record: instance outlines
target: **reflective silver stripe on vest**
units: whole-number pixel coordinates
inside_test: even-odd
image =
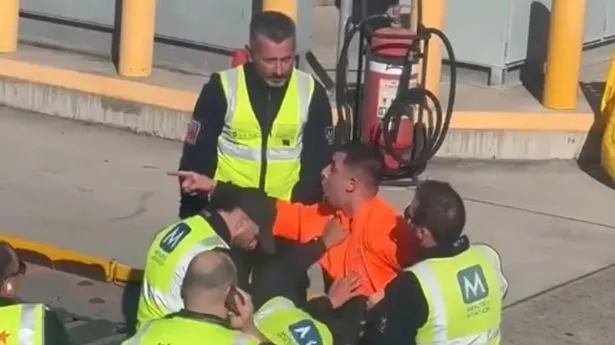
[[[20,330],[19,331],[19,345],[34,345],[39,344],[36,338],[40,336],[41,340],[40,344],[44,344],[44,334],[37,334],[36,329],[37,322],[42,322],[42,320],[38,320],[37,311],[42,306],[39,304],[22,304],[21,307]]]
[[[230,125],[236,110],[236,106],[238,82],[238,68],[234,68],[223,72],[227,82],[227,89],[225,94],[227,103],[227,110],[225,116],[225,124]]]
[[[301,129],[306,122],[309,112],[310,94],[311,76],[295,69],[294,74],[297,80],[299,98],[297,111],[299,115],[299,124]],[[228,130],[232,125],[233,118],[236,112],[237,93],[238,81],[238,69],[231,69],[224,72],[227,82],[226,98],[227,104],[227,111],[225,115],[225,123],[223,131]],[[256,149],[238,146],[233,142],[227,141],[225,136],[220,136],[218,142],[218,148],[222,155],[238,158],[249,161],[257,161],[261,159],[261,148]],[[297,146],[288,148],[268,148],[267,153],[268,160],[281,161],[293,161],[299,159],[303,148],[302,143],[302,129],[298,133]]]
[[[294,73],[297,79],[299,98],[299,109],[297,109],[300,116],[300,123],[304,124],[307,120],[309,112],[310,92],[311,76],[307,74],[297,70],[295,70]]]
[[[234,341],[232,345],[246,345],[250,344],[251,340],[253,339],[252,337],[245,334],[239,334]]]
[[[431,269],[428,262],[422,262],[413,266],[412,270],[419,275],[423,282],[427,285],[426,290],[430,291],[429,293],[432,298],[433,305],[429,306],[434,308],[433,312],[434,320],[434,339],[433,343],[427,343],[417,342],[417,345],[484,345],[489,343],[499,336],[500,332],[499,328],[497,329],[491,329],[479,334],[452,339],[448,339],[448,325],[447,312],[443,295],[436,276]]]
[[[131,337],[128,343],[130,345],[137,345],[141,344],[148,332],[152,325],[152,322],[148,322],[135,334]]]

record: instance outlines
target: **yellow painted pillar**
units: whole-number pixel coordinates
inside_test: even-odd
[[[119,59],[119,74],[123,76],[132,77],[143,77],[151,75],[152,71],[154,48],[155,23],[156,11],[156,0],[122,0],[122,14]]]
[[[19,21],[19,0],[0,0],[0,53],[11,53],[17,51]]]
[[[545,81],[544,87],[543,104],[547,108],[559,110],[572,110],[577,108],[578,98],[578,93],[585,25],[586,0],[553,0],[552,2]]]
[[[443,45],[439,38],[433,35],[429,43],[429,51],[427,59],[427,65],[426,88],[431,91],[437,96],[439,95],[442,71]],[[445,18],[446,4],[446,0],[426,0],[422,3],[423,7],[422,19],[425,27],[443,30]]]
[[[298,0],[263,0],[263,11],[275,11],[283,13],[288,16],[296,22],[297,22],[298,6]]]

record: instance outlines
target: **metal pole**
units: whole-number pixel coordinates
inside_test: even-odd
[[[19,21],[19,0],[0,0],[0,53],[11,53],[17,51]]]
[[[584,36],[586,4],[586,0],[554,0],[552,3],[545,79],[543,103],[546,108],[561,110],[571,110],[576,109],[578,102],[578,86],[580,74]]]
[[[439,95],[441,81],[442,67],[442,43],[437,39],[431,39],[429,42],[429,53],[427,59],[426,84],[426,88],[432,92],[437,96]],[[444,25],[444,20],[446,9],[446,0],[423,0],[422,17],[423,23],[425,27],[442,30]]]
[[[297,23],[298,5],[298,0],[263,0],[263,11],[275,11],[283,13],[292,19]]]
[[[119,75],[129,77],[145,77],[151,75],[153,63],[155,27],[156,7],[156,0],[122,0],[122,7],[121,33],[120,44],[119,69]]]

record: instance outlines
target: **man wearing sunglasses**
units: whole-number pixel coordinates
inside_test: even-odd
[[[472,244],[463,232],[466,219],[466,213],[462,198],[448,183],[429,180],[419,184],[412,202],[405,210],[404,218],[421,246],[420,255],[422,261],[407,268],[388,284],[383,295],[373,297],[369,303],[371,308],[362,345],[384,344],[391,345],[451,344],[460,345],[480,344],[487,345],[499,345],[501,341],[500,328],[502,313],[502,302],[508,289],[508,283],[502,272],[500,257],[494,249],[484,244]]]
[[[56,314],[40,303],[23,303],[17,299],[21,277],[26,273],[26,265],[19,259],[16,250],[9,244],[0,240],[0,344],[31,344],[36,345],[49,344],[54,345],[71,344],[65,328]]]

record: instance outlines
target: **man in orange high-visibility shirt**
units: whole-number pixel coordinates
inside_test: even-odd
[[[383,290],[388,283],[400,272],[402,268],[416,260],[416,244],[407,228],[407,224],[392,206],[378,196],[378,183],[382,168],[381,158],[374,149],[359,143],[351,143],[345,145],[336,151],[331,162],[322,172],[322,182],[325,200],[315,205],[306,205],[282,201],[269,198],[269,205],[264,201],[262,207],[276,207],[276,218],[273,228],[274,235],[286,239],[303,243],[316,240],[320,237],[326,224],[333,217],[338,217],[345,230],[349,232],[348,237],[338,245],[329,249],[318,262],[323,269],[326,290],[333,280],[344,277],[354,271],[362,276],[360,289],[361,295],[368,297]],[[231,190],[235,192],[238,187],[227,183],[217,183],[202,175],[186,172],[183,186],[184,192],[213,191],[209,197],[213,198]],[[252,295],[260,292],[251,291]]]

